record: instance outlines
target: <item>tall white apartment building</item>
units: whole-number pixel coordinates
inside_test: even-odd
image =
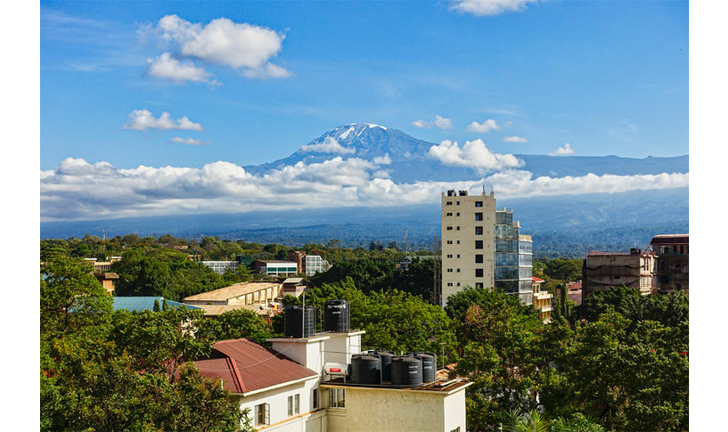
[[[494,237],[495,211],[495,200],[493,191],[488,195],[483,191],[482,195],[469,195],[467,190],[458,191],[450,190],[441,195],[442,205],[441,263],[442,285],[441,306],[447,305],[447,298],[468,286],[473,287],[494,288],[494,269],[495,244]]]

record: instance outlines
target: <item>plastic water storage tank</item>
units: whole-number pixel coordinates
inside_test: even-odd
[[[284,335],[287,337],[295,337],[299,338],[304,337],[309,337],[313,335],[315,327],[314,317],[315,315],[313,306],[305,306],[305,312],[303,306],[287,306],[284,311]]]
[[[423,382],[428,383],[436,380],[436,371],[437,369],[436,356],[433,354],[422,352],[418,352],[413,354],[422,361],[423,377],[422,375]]]
[[[381,361],[379,357],[368,354],[358,354],[352,356],[351,363],[351,382],[358,384],[368,384],[377,385],[381,383]]]
[[[341,332],[349,332],[350,328],[350,311],[349,302],[345,300],[326,300],[324,307],[324,331]]]
[[[406,355],[402,356],[393,357],[392,362],[392,385],[397,385],[411,387],[419,386],[423,383],[422,374],[422,360],[412,355]]]
[[[392,359],[394,358],[394,354],[389,351],[375,351],[371,353],[377,356],[381,359],[382,381],[387,382],[392,382]]]

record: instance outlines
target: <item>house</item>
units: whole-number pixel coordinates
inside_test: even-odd
[[[94,275],[101,284],[104,289],[112,296],[115,290],[114,280],[119,278],[118,274],[111,272],[94,272]]]
[[[471,383],[461,379],[450,379],[441,374],[432,381],[412,386],[396,386],[386,382],[378,384],[364,384],[352,382],[351,363],[361,352],[361,338],[365,331],[351,331],[314,333],[307,337],[286,337],[269,339],[273,349],[267,349],[244,338],[215,343],[212,357],[195,362],[202,375],[219,382],[238,401],[242,409],[249,409],[252,426],[261,431],[355,431],[371,429],[381,431],[466,431],[465,390]]]
[[[187,297],[183,301],[185,304],[197,306],[213,305],[216,306],[228,306],[265,305],[274,301],[278,296],[281,288],[281,284],[270,282],[240,282],[227,287]]]
[[[569,282],[566,284],[568,299],[575,302],[578,306],[582,304],[582,281],[581,280],[574,282]]]

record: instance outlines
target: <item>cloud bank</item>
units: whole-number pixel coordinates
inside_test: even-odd
[[[421,119],[416,121],[412,122],[412,126],[413,125],[420,128],[426,128],[428,129],[434,126],[444,130],[451,129],[452,127],[452,123],[451,119],[446,118],[436,115],[435,120],[431,121],[425,121]]]
[[[303,145],[301,148],[301,151],[306,152],[312,152],[332,154],[352,154],[356,152],[356,148],[350,148],[342,146],[334,137],[326,136],[323,143]]]
[[[258,210],[273,210],[351,206],[394,206],[439,202],[441,191],[449,188],[478,190],[484,185],[494,187],[498,198],[514,198],[538,196],[625,192],[635,190],[687,187],[690,178],[688,173],[623,176],[612,175],[553,178],[535,177],[528,171],[509,169],[469,182],[432,182],[394,183],[378,163],[358,158],[344,159],[340,156],[324,162],[306,165],[302,162],[262,175],[252,175],[236,164],[221,161],[207,164],[201,168],[139,166],[133,169],[118,169],[106,162],[90,163],[82,159],[66,158],[56,169],[40,172],[41,221],[84,220],[178,214],[231,213]]]

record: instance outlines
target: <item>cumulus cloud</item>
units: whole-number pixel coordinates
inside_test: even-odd
[[[444,140],[438,145],[433,145],[429,150],[428,155],[439,160],[442,163],[446,165],[467,167],[475,169],[481,172],[521,166],[523,162],[514,156],[509,154],[500,154],[491,152],[480,138],[473,141],[467,141],[462,148],[455,142],[448,140]]]
[[[342,146],[334,137],[327,136],[322,143],[303,145],[300,151],[307,152],[327,153],[332,154],[351,154],[355,153],[356,149]]]
[[[538,0],[453,0],[450,9],[463,13],[468,13],[477,16],[492,16],[504,13],[525,10],[528,4],[538,2]]]
[[[480,133],[487,133],[493,130],[500,130],[500,127],[495,120],[489,119],[481,123],[473,122],[467,126],[466,131]]]
[[[520,143],[524,143],[528,142],[528,139],[524,137],[516,136],[508,136],[503,139],[504,142]]]
[[[148,59],[149,67],[147,71],[148,76],[167,79],[177,82],[183,82],[187,81],[198,82],[204,82],[218,85],[217,81],[211,79],[212,75],[203,69],[196,66],[191,61],[181,61],[175,58],[170,53],[166,52],[153,59]]]
[[[392,163],[392,161],[388,153],[387,153],[383,156],[376,157],[373,159],[373,163],[380,165],[388,165]]]
[[[173,144],[174,143],[197,146],[200,145],[209,145],[209,142],[204,142],[200,140],[189,137],[187,138],[178,137],[174,137],[172,140]]]
[[[451,119],[445,118],[436,114],[435,120],[431,121],[417,120],[411,123],[415,126],[421,128],[430,128],[434,126],[444,130],[451,129],[452,127],[452,123]]]
[[[131,111],[129,115],[129,122],[124,127],[124,129],[143,131],[148,129],[175,130],[204,131],[201,124],[190,121],[188,117],[184,116],[176,121],[172,119],[168,112],[163,112],[159,118],[155,118],[151,112],[145,109]]]
[[[396,183],[375,163],[357,158],[344,159],[336,157],[328,161],[306,165],[302,162],[260,175],[252,175],[239,165],[221,161],[207,164],[201,168],[139,166],[132,169],[118,169],[106,162],[90,163],[82,159],[67,158],[54,170],[40,171],[41,217],[42,221],[94,219],[181,214],[219,213],[223,209],[228,212],[352,206],[392,206],[439,202],[442,189],[478,190],[484,185],[493,186],[498,198],[608,193],[667,188],[688,187],[689,173],[623,176],[612,175],[553,178],[547,177],[534,178],[531,172],[510,169],[468,182],[446,182],[428,181],[408,183]]]
[[[159,20],[156,29],[165,41],[176,44],[180,55],[208,63],[229,67],[239,71],[244,75],[251,78],[284,78],[290,76],[290,72],[284,68],[269,62],[281,51],[285,35],[265,27],[244,23],[236,23],[226,18],[218,18],[205,25],[190,22],[175,15],[167,15]]]
[[[550,156],[558,156],[571,155],[575,153],[575,151],[574,151],[569,143],[565,143],[563,147],[558,148],[555,152],[549,153]]]

